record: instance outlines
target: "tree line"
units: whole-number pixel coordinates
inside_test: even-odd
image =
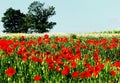
[[[39,1],[35,1],[31,3],[28,8],[28,12],[25,14],[23,13],[19,10],[18,10],[11,8],[7,9],[3,16],[1,21],[3,22],[3,26],[4,28],[3,32],[6,33],[31,33],[35,32],[36,33],[40,33],[49,32],[56,24],[56,22],[49,21],[49,18],[54,15],[56,14],[55,11],[55,7],[51,6],[50,6],[47,8],[44,7],[45,3],[40,3]]]

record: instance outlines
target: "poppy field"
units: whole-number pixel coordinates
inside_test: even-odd
[[[120,83],[120,37],[89,37],[91,36],[86,37],[73,35],[67,36],[50,36],[47,34],[43,35],[45,36],[34,37],[36,36],[30,37],[23,36],[17,37],[12,37],[14,38],[8,37],[0,37],[0,83]]]

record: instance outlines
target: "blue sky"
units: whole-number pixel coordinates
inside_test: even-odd
[[[57,24],[50,32],[75,32],[92,32],[94,31],[99,32],[97,31],[113,30],[120,29],[120,0],[37,0],[43,3],[44,1],[46,6],[53,6],[55,7],[56,15],[49,19],[58,23]],[[35,0],[2,0],[0,4],[0,18],[3,17],[3,14],[6,10],[7,9],[11,7],[15,9],[20,9],[22,13],[27,13],[28,9],[27,11],[28,6]],[[3,27],[3,25],[1,21],[0,23],[0,33],[2,33]]]

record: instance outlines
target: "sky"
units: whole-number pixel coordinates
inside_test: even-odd
[[[120,0],[36,0],[38,1],[42,2],[40,3],[45,3],[46,6],[53,6],[55,7],[56,15],[53,16],[49,19],[52,21],[56,22],[57,24],[58,25],[54,26],[52,30],[50,30],[50,33],[73,33],[92,32],[96,32],[110,30],[119,30],[120,28]],[[1,20],[2,17],[6,10],[7,9],[11,7],[15,9],[20,9],[22,13],[27,13],[28,9],[27,9],[30,4],[35,0],[1,0],[0,7],[0,20]],[[3,23],[0,21],[0,33],[2,33],[3,27]]]

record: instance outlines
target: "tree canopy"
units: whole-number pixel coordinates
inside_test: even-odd
[[[25,14],[21,13],[20,10],[16,10],[12,8],[9,8],[9,10],[8,8],[4,14],[4,18],[3,16],[1,21],[4,23],[3,25],[5,29],[5,30],[2,31],[4,32],[12,33],[16,33],[20,32],[18,33],[24,32],[26,28],[25,29],[22,25],[24,24]],[[24,29],[24,30],[23,31],[23,29]]]
[[[19,11],[21,10],[16,10],[12,8],[7,9],[5,13],[4,12],[4,17],[2,17],[3,27],[4,25],[5,30],[2,32],[15,33],[34,33],[32,32],[40,33],[49,32],[50,30],[51,29],[52,29],[55,24],[56,26],[56,22],[49,21],[49,18],[54,15],[55,15],[55,7],[51,6],[50,6],[47,8],[45,8],[45,3],[40,3],[39,1],[35,1],[31,3],[28,8],[28,13],[24,14]]]

